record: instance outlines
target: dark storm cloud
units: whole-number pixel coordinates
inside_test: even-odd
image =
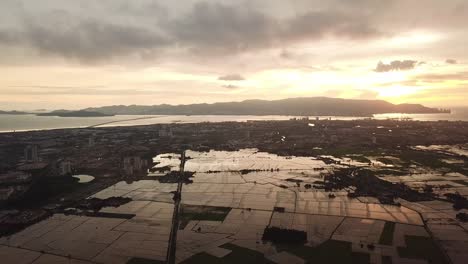
[[[14,44],[16,41],[16,37],[10,32],[6,30],[4,31],[0,31],[0,43],[7,44]]]
[[[239,74],[227,74],[229,75],[220,76],[218,79],[218,80],[227,81],[240,81],[245,80],[245,78]]]
[[[126,15],[133,14],[140,22],[129,24],[106,18],[72,14],[67,11],[52,11],[35,14],[23,12],[22,25],[14,30],[0,30],[0,44],[31,47],[42,54],[50,54],[84,61],[101,60],[119,56],[150,53],[156,50],[163,52],[167,49],[187,50],[192,54],[201,56],[234,55],[242,52],[262,49],[304,40],[317,40],[330,35],[354,39],[375,37],[381,34],[365,16],[354,12],[350,13],[328,10],[299,12],[299,15],[285,17],[280,19],[263,11],[239,5],[207,2],[198,2],[186,11],[170,16],[166,14],[154,17],[144,12],[144,6],[127,10],[138,10],[138,17],[129,11]],[[165,10],[157,5],[149,10]],[[148,23],[150,17],[154,23]]]
[[[280,45],[303,40],[317,40],[330,35],[347,38],[360,39],[380,36],[381,32],[371,23],[365,15],[359,14],[332,11],[328,10],[303,12],[299,15],[283,19],[277,19],[264,13],[244,7],[202,2],[195,4],[192,10],[186,15],[164,22],[167,28],[181,46],[186,46],[198,52],[209,53],[217,52],[224,53],[235,53],[260,48],[266,48],[276,45]]]
[[[409,70],[414,69],[418,62],[413,60],[402,60],[404,61],[395,60],[388,64],[381,62],[378,63],[377,66],[374,71],[379,72],[399,71],[404,70]]]
[[[301,40],[308,39],[319,39],[331,35],[339,37],[344,37],[354,39],[362,39],[380,36],[382,34],[371,22],[368,17],[362,14],[331,11],[311,11],[295,17],[286,23],[284,34],[287,39],[297,39]]]
[[[68,2],[53,0],[46,0],[24,4],[24,8],[18,6],[17,1],[5,0],[8,4],[0,2],[0,45],[15,47],[28,47],[43,54],[48,54],[85,61],[98,61],[120,56],[154,54],[174,54],[170,51],[203,57],[226,56],[272,48],[283,48],[301,41],[318,41],[330,37],[356,41],[390,36],[394,33],[411,29],[412,22],[420,28],[431,27],[436,20],[442,25],[453,25],[466,16],[466,5],[456,9],[459,14],[445,15],[453,3],[444,9],[442,4],[434,1],[418,10],[410,22],[405,11],[414,9],[415,2],[402,0],[382,1],[362,0],[354,1],[334,0],[322,2],[309,0],[298,0],[296,4],[279,1],[214,2],[175,1],[171,3],[164,1],[80,1]],[[15,20],[15,27],[10,29],[1,27],[5,15]],[[442,6],[438,19],[428,19],[434,8]],[[66,9],[59,15],[52,7]],[[400,71],[405,68],[397,67]]]
[[[201,2],[195,4],[191,10],[185,15],[163,22],[164,26],[168,31],[168,33],[174,36],[178,44],[198,52],[209,53],[235,53],[254,48],[269,46],[275,37],[278,26],[275,20],[261,12],[247,8],[214,3]]]
[[[448,64],[457,64],[457,61],[454,59],[447,59],[446,62]]]
[[[87,61],[105,59],[118,55],[123,55],[150,50],[167,45],[168,40],[150,31],[143,28],[93,21],[74,21],[70,24],[44,25],[29,22],[25,32],[19,36],[24,41],[36,48],[39,52]]]

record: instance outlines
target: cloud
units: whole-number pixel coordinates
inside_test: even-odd
[[[402,60],[404,61],[395,60],[388,64],[381,62],[378,63],[377,66],[374,71],[379,72],[399,71],[402,70],[409,70],[414,69],[416,65],[419,62],[412,60]]]
[[[296,56],[297,55],[292,52],[288,50],[284,49],[280,52],[279,56],[280,58],[290,60],[288,59],[292,59],[296,57]]]
[[[338,11],[329,9],[305,11],[295,15],[279,17],[262,9],[231,3],[198,2],[170,16],[160,4],[153,6],[145,6],[117,3],[113,5],[106,2],[109,8],[119,14],[123,12],[122,5],[128,12],[124,14],[133,18],[120,21],[110,16],[93,16],[94,9],[90,11],[90,15],[76,14],[77,11],[69,6],[67,10],[50,10],[42,12],[20,12],[17,16],[21,16],[14,28],[0,28],[0,44],[29,47],[41,54],[51,55],[83,61],[98,61],[121,56],[155,54],[164,53],[175,49],[181,52],[188,52],[192,55],[201,56],[229,56],[245,52],[254,51],[306,40],[318,40],[332,35],[339,38],[361,39],[380,36],[380,31],[369,20],[368,16],[354,12]],[[156,18],[150,14],[154,11],[158,14],[164,12]]]
[[[284,32],[285,39],[294,40],[317,40],[331,35],[339,38],[362,39],[372,38],[381,36],[383,33],[371,22],[369,17],[364,14],[359,14],[355,12],[348,12],[329,10],[327,11],[310,11],[295,17],[285,23],[286,30]]]
[[[239,74],[227,74],[229,75],[220,76],[218,79],[218,80],[227,81],[242,81],[246,79]]]
[[[378,84],[376,84],[376,86],[383,87],[395,86],[395,85],[408,87],[409,86],[415,87],[418,86],[425,86],[425,85],[421,83],[416,79],[414,79],[409,80],[400,81],[392,82],[386,82]]]
[[[229,5],[217,3],[199,2],[185,15],[166,21],[164,26],[168,29],[167,33],[174,37],[178,44],[186,46],[191,50],[205,54],[235,54],[241,52],[267,48],[298,41],[313,40],[318,40],[331,35],[340,38],[362,39],[381,36],[381,32],[371,23],[366,15],[349,12],[330,10],[310,11],[300,12],[296,15],[279,19],[266,13],[241,5]]]
[[[416,79],[425,82],[433,82],[454,81],[468,81],[468,72],[464,71],[466,72],[449,73],[445,74],[439,73],[435,73],[423,74],[415,76],[414,79]]]
[[[68,58],[72,58],[84,61],[91,61],[111,58],[115,56],[139,53],[167,45],[168,40],[146,29],[130,26],[99,22],[100,21],[73,21],[69,24],[62,24],[58,20],[56,26],[47,26],[36,23],[29,23],[25,33],[20,36],[25,42],[34,47],[41,53],[57,55]]]
[[[452,2],[442,4],[434,0],[423,6],[419,4],[401,0],[383,1],[360,0],[356,1],[332,0],[326,2],[315,0],[298,0],[293,4],[286,1],[273,0],[241,1],[159,1],[150,0],[130,1],[120,0],[108,1],[90,1],[78,0],[71,2],[52,0],[43,0],[39,3],[31,3],[20,5],[15,0],[2,0],[0,4],[0,15],[2,19],[0,29],[0,45],[15,48],[27,47],[42,56],[53,56],[85,62],[105,61],[114,58],[135,55],[143,59],[153,56],[167,55],[172,61],[181,57],[185,60],[204,58],[217,58],[272,49],[284,49],[281,58],[294,59],[295,55],[286,50],[299,44],[307,43],[311,47],[317,42],[330,39],[347,40],[354,42],[384,38],[399,32],[403,34],[408,31],[435,27],[439,25],[456,29],[462,27],[461,20],[465,18],[468,11],[466,4],[459,8]],[[30,57],[24,55],[25,61]]]
[[[15,44],[16,40],[16,38],[11,32],[5,31],[0,31],[0,45],[1,43],[6,44]]]
[[[447,59],[446,62],[448,64],[457,64],[457,61],[454,59]]]
[[[268,46],[274,38],[278,26],[274,19],[259,11],[238,5],[239,6],[204,2],[197,2],[188,13],[169,20],[165,21],[163,25],[167,33],[174,37],[177,44],[198,52],[205,54],[233,54],[255,48]]]

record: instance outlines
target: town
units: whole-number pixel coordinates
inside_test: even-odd
[[[145,126],[65,129],[8,133],[0,133],[0,234],[8,240],[0,240],[3,246],[15,248],[28,248],[27,244],[9,244],[18,236],[32,228],[58,216],[121,219],[130,220],[139,212],[120,209],[133,203],[147,201],[115,191],[122,184],[150,190],[155,194],[155,205],[163,203],[164,210],[173,212],[174,206],[181,202],[178,216],[166,219],[167,230],[158,235],[168,234],[162,248],[178,247],[173,253],[160,249],[159,255],[140,254],[136,251],[119,259],[124,263],[146,259],[165,261],[173,254],[178,263],[197,263],[215,257],[221,259],[230,257],[237,250],[252,250],[245,257],[254,255],[267,263],[282,263],[321,260],[320,253],[305,253],[303,244],[333,250],[333,243],[349,243],[353,247],[340,256],[362,261],[357,263],[389,263],[389,259],[419,263],[426,258],[417,248],[411,249],[412,239],[427,239],[420,243],[434,243],[434,258],[442,261],[428,263],[462,263],[467,254],[460,251],[468,241],[467,225],[468,165],[468,122],[424,122],[408,120],[361,120],[345,121],[316,118],[296,118],[286,121],[262,121],[149,125]],[[255,227],[254,245],[233,239],[205,250],[202,244],[197,252],[184,251],[185,236],[180,234],[176,242],[173,233],[189,230],[191,236],[216,234],[234,212],[264,218],[263,213],[269,212],[268,221]],[[197,191],[189,189],[208,183],[221,184],[227,188],[231,184],[268,187],[268,192],[278,193],[277,201],[265,205],[233,205],[224,201],[233,194],[222,192],[201,204],[212,192],[197,197]],[[90,256],[82,252],[74,253],[61,249],[50,253],[79,260],[102,263],[118,263],[103,252]],[[349,211],[331,212],[329,206],[338,202],[382,208],[362,214]],[[347,223],[362,231],[364,220],[372,222],[373,234],[365,239],[354,237],[343,225]],[[300,232],[290,218],[295,216],[330,216],[331,226],[325,227],[324,220],[306,220]],[[325,201],[328,209],[300,207],[301,201],[308,201],[310,195]],[[316,236],[310,232],[315,226],[329,230]],[[383,212],[398,210],[403,216],[390,217]],[[295,198],[281,200],[280,193],[294,194]],[[458,230],[457,243],[446,237]],[[48,251],[31,247],[37,254],[46,256]],[[255,251],[263,234],[265,246]],[[276,254],[268,254],[273,246]],[[256,199],[263,200],[264,196],[259,194]],[[413,235],[407,240],[404,235]]]

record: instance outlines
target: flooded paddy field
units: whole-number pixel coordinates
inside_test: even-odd
[[[95,216],[56,214],[11,236],[0,238],[0,258],[20,263],[165,263],[170,242],[176,245],[176,263],[420,263],[464,263],[468,257],[468,224],[459,220],[456,215],[468,212],[466,208],[457,210],[444,194],[453,193],[465,198],[468,194],[467,176],[461,172],[447,171],[439,166],[429,166],[396,154],[371,155],[351,154],[345,157],[324,155],[313,157],[281,156],[252,149],[242,149],[238,151],[213,151],[206,152],[186,151],[184,155],[173,153],[161,154],[153,158],[155,164],[144,180],[122,181],[96,193],[88,198],[105,199],[115,197],[129,198],[129,202],[116,207],[103,207]],[[361,171],[369,172],[369,179],[376,179],[392,186],[405,186],[415,199],[403,199],[401,193],[392,193],[391,203],[382,202],[379,195],[349,195],[359,191],[359,176]],[[293,237],[297,233],[306,234],[306,242],[301,244],[285,244],[264,239],[265,229],[275,227]],[[418,148],[410,151],[443,153],[441,160],[452,159],[467,160],[460,151],[450,151],[446,148]],[[176,177],[180,170],[190,174],[190,181],[182,185],[179,197],[177,181],[167,181],[167,177]],[[350,173],[345,175],[351,184],[334,181],[332,176],[344,171]],[[174,218],[174,201],[180,201],[179,217]],[[171,228],[175,224],[177,228],[177,240],[171,240]],[[463,169],[459,162],[457,168]]]

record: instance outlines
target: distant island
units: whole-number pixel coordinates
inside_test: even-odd
[[[49,113],[41,113],[36,115],[39,116],[49,116],[68,117],[101,117],[114,116],[114,114],[108,114],[100,112],[94,111],[88,111],[84,110],[74,111],[61,110],[57,110]]]
[[[112,115],[282,115],[305,116],[371,116],[375,114],[396,113],[414,114],[435,113],[450,113],[450,110],[444,109],[431,108],[418,104],[394,104],[381,100],[368,100],[346,99],[322,97],[306,97],[304,98],[294,98],[270,101],[264,100],[247,100],[240,102],[231,102],[207,104],[171,105],[166,104],[149,106],[137,105],[132,105],[128,106],[122,105],[89,108],[82,110]]]
[[[0,115],[25,115],[30,113],[19,111],[4,111],[0,110]]]
[[[340,116],[371,117],[376,114],[398,113],[407,114],[418,114],[451,113],[449,109],[430,108],[419,104],[393,104],[383,100],[370,100],[348,99],[321,97],[305,97],[301,98],[293,98],[278,100],[247,100],[239,102],[227,102],[207,104],[208,103],[198,104],[176,105],[163,104],[159,105],[119,105],[88,108],[76,111],[66,110],[57,110],[45,113],[36,113],[37,116],[80,117],[103,117],[119,115],[278,115],[301,116]],[[30,113],[18,111],[0,111],[0,114],[21,115]]]

